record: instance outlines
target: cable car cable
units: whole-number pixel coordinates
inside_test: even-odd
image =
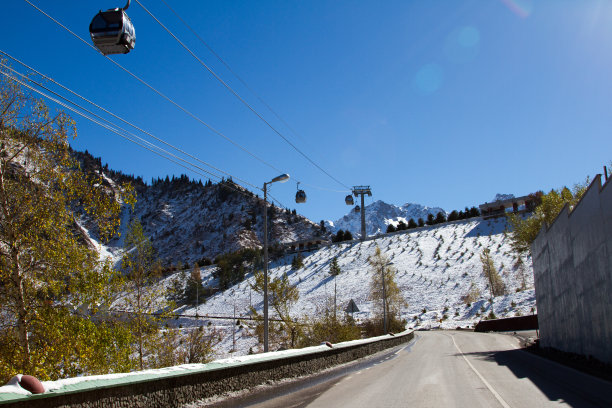
[[[171,36],[191,55],[212,75],[229,91],[250,110],[274,132],[284,140],[295,150],[317,168],[339,184],[348,189],[348,187],[322,168],[296,146],[271,124],[245,100],[221,78],[186,45],[153,14],[138,0],[134,0]]]
[[[198,117],[163,93],[114,60],[100,52],[96,47],[92,45],[54,18],[28,0],[23,0],[27,3],[68,32],[78,39],[83,43],[94,50],[98,53],[106,58],[121,69],[166,100],[174,105],[185,113],[205,126],[214,133],[222,137],[257,160],[271,168],[277,172],[282,173],[282,171],[266,161],[260,158],[253,153],[230,138]]]
[[[119,63],[104,54],[94,46],[82,38],[56,19],[34,4],[29,0],[23,0],[29,5],[66,31],[84,44],[103,56],[116,66],[150,89],[185,113],[205,126],[214,133],[222,137],[257,160],[271,168],[277,172],[283,172],[274,166],[256,155],[204,121],[197,116],[151,85],[123,66]],[[341,183],[326,172],[320,168],[325,173],[337,182],[347,188],[347,186]],[[317,167],[316,163],[312,163]]]
[[[257,92],[256,92],[251,88],[241,76],[236,73],[226,61],[219,55],[215,51],[181,16],[170,6],[166,0],[161,0],[166,6],[196,37],[228,70],[238,81],[242,83],[245,88],[255,96],[258,100],[298,138],[304,142],[307,142],[271,107]]]
[[[176,158],[176,156],[157,146],[145,140],[143,144],[119,132],[119,130],[112,125],[105,124],[87,115],[51,96],[4,72],[0,71],[1,74],[37,93],[63,107],[89,120],[94,123],[99,125],[127,140],[138,145],[171,161],[199,174],[204,176],[205,175],[173,160],[162,153],[165,153]],[[32,82],[49,92],[54,94],[60,98],[90,114],[97,117],[102,121],[106,121],[105,119],[71,101],[70,101],[39,83],[28,78],[28,81]],[[216,174],[201,168],[198,169],[216,178],[221,179],[222,177]],[[192,164],[180,158],[178,159],[186,162],[192,166],[197,167]],[[18,73],[19,75],[24,76],[24,74]],[[5,65],[0,63],[2,66],[6,67]]]
[[[179,159],[196,168],[202,170],[205,174],[184,165],[162,153],[160,151],[172,156],[176,156],[157,146],[150,142],[145,141],[145,143],[156,148],[156,150],[136,141],[121,133],[111,125],[107,125],[92,118],[72,107],[50,96],[20,80],[0,70],[1,74],[37,93],[44,97],[90,121],[112,132],[125,139],[186,169],[204,177],[211,176],[223,181],[223,177],[201,168],[180,158]],[[32,80],[25,75],[7,67],[9,69],[28,79],[28,81],[32,82],[63,99],[68,101],[72,104],[87,112],[88,110],[49,89],[43,85]],[[253,197],[244,191],[231,186],[226,186],[231,189],[247,197]],[[277,203],[279,207],[287,207],[274,197],[268,194],[271,200]],[[226,172],[233,180],[234,176]],[[107,119],[101,118],[104,121],[109,122]],[[253,186],[255,188],[261,190],[259,187]],[[6,67],[6,65],[0,63],[2,66]],[[98,117],[100,116],[93,113],[92,114]]]
[[[38,71],[16,58],[5,52],[0,49],[0,53],[17,62],[33,72],[50,81],[83,100],[110,115],[158,141],[195,160],[219,172],[236,179],[254,188],[258,189],[260,188],[246,181],[236,177],[196,157],[173,145],[130,122],[120,117],[90,100],[71,90],[71,89],[56,81],[52,78]],[[26,76],[5,65],[0,63],[4,67],[24,77]],[[106,120],[92,112],[88,111],[90,113],[105,121]],[[49,91],[60,97],[60,95],[52,91],[47,89]],[[133,137],[139,137],[130,133]],[[129,133],[127,130],[121,129],[126,132]]]
[[[206,170],[187,162],[191,166],[201,170],[201,172],[185,165],[167,156],[176,156],[168,152],[149,142],[145,141],[146,143],[156,148],[156,150],[130,138],[120,132],[112,126],[103,123],[52,97],[20,80],[0,70],[1,74],[37,93],[63,107],[92,122],[139,146],[188,170],[201,176],[207,177],[211,176],[220,180],[224,179],[223,177]],[[226,186],[231,189],[247,197],[253,197],[244,191],[231,186]],[[270,199],[278,204],[279,207],[286,207],[281,202],[274,197],[269,195]],[[31,81],[48,91],[57,95],[55,92],[34,81]],[[72,104],[86,111],[88,111],[72,101],[68,101]],[[59,98],[66,99],[60,95]],[[234,177],[230,175],[233,181]],[[179,160],[186,161],[179,158]],[[20,73],[18,75],[24,75]],[[258,187],[253,187],[258,189]],[[94,114],[92,115],[99,116]]]
[[[139,140],[143,143],[163,152],[168,155],[173,157],[209,174],[218,178],[222,177],[210,172],[184,159],[177,156],[142,138],[116,125],[97,114],[70,100],[50,89],[40,83],[13,69],[0,62],[0,65],[21,76],[28,81],[33,83],[67,102],[75,106],[102,121],[107,123],[106,129],[112,130],[111,126],[116,134],[120,130],[133,137]],[[247,182],[239,179],[242,182],[250,185],[256,188],[256,187]],[[230,174],[223,172],[231,177],[233,177]],[[130,139],[126,137],[129,141],[134,141]],[[139,145],[144,147],[142,144],[138,143]]]

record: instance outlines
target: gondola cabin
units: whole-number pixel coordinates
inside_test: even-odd
[[[104,55],[117,54],[126,54],[135,47],[136,36],[134,27],[130,19],[125,11],[129,5],[130,1],[123,9],[120,8],[110,9],[106,11],[100,11],[92,20],[89,27],[90,35],[94,44]]]
[[[356,205],[354,209],[355,212],[358,213],[362,210],[361,209],[359,205]]]
[[[296,193],[295,199],[296,203],[305,203],[306,201],[306,193],[302,190],[298,190]]]
[[[352,195],[347,195],[345,198],[345,203],[348,205],[352,205],[350,206],[354,205],[354,201]]]

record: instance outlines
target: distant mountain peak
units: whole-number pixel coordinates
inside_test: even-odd
[[[429,207],[414,203],[407,203],[401,206],[387,203],[381,200],[378,200],[366,206],[366,231],[367,235],[375,235],[381,233],[385,233],[389,224],[397,225],[401,221],[407,223],[412,217],[416,222],[420,218],[426,219],[428,214],[436,215],[439,211],[447,215],[446,211],[438,207]],[[333,222],[329,221],[325,224],[333,232],[340,230],[348,230],[356,237],[360,236],[361,232],[361,213],[356,213],[352,207],[350,212],[339,220]]]
[[[495,197],[492,202],[503,201],[515,198],[516,197],[512,194],[505,194],[497,193]]]

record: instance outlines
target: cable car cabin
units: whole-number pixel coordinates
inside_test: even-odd
[[[358,213],[362,210],[361,209],[359,205],[356,205],[354,209],[355,212]]]
[[[296,203],[305,203],[306,201],[306,193],[302,190],[298,190],[295,198]]]
[[[126,54],[135,47],[136,36],[134,27],[130,19],[124,9],[116,8],[105,11],[100,11],[92,20],[89,27],[91,37],[94,44],[104,55],[117,54]]]
[[[348,205],[354,205],[354,201],[352,195],[347,195],[345,198],[345,203]]]

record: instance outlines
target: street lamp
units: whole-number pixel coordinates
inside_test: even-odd
[[[267,185],[277,182],[285,182],[291,177],[286,173],[276,177],[270,181],[265,183],[263,188],[264,196],[264,306],[264,352],[269,352],[268,341],[269,328],[268,313],[268,244],[267,221]]]

